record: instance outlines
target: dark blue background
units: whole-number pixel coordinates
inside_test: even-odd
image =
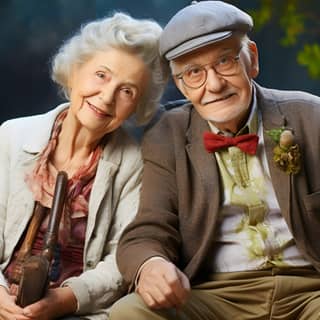
[[[191,2],[184,0],[143,0],[137,1],[127,0],[0,0],[0,66],[1,74],[0,99],[1,103],[0,122],[10,118],[44,112],[54,107],[63,100],[58,94],[57,89],[50,79],[49,72],[49,65],[50,59],[63,42],[79,29],[80,25],[91,20],[102,17],[118,10],[124,11],[137,18],[153,18],[163,25],[181,8]],[[260,56],[260,74],[257,80],[261,85],[283,89],[299,89],[320,95],[320,80],[310,80],[305,69],[296,63],[296,54],[298,47],[292,48],[283,48],[278,44],[281,33],[276,26],[271,26],[258,33],[252,33],[251,38],[257,42]],[[260,1],[244,1],[228,1],[245,10],[253,8],[260,4]],[[171,84],[163,97],[163,102],[181,97]]]

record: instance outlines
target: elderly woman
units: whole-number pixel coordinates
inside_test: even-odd
[[[138,203],[142,163],[139,148],[121,126],[132,114],[138,123],[145,123],[151,118],[161,96],[167,77],[158,54],[158,39],[162,29],[157,23],[147,20],[136,20],[122,13],[118,13],[111,17],[89,23],[76,35],[63,45],[53,60],[52,77],[65,93],[69,101],[45,114],[7,121],[0,128],[0,315],[0,319],[20,320],[60,318],[66,316],[101,319],[107,319],[108,308],[123,292],[123,282],[115,262],[115,251],[119,237],[123,229],[135,216]],[[23,308],[16,304],[16,286],[13,278],[21,263],[19,253],[30,221],[37,207],[51,208],[52,196],[58,171],[65,171],[68,175],[66,203],[60,224],[58,244],[55,251],[50,277],[50,286],[44,298]],[[48,223],[48,214],[46,212],[31,244],[32,254],[40,253]]]

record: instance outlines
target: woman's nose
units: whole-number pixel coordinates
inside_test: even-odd
[[[105,105],[113,105],[115,104],[116,94],[116,90],[113,88],[107,87],[109,88],[104,88],[101,92],[99,97]]]

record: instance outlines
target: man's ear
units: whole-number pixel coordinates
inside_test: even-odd
[[[259,64],[258,49],[256,44],[254,41],[250,41],[248,46],[249,48],[250,57],[250,61],[249,74],[253,79],[257,77],[259,73]]]

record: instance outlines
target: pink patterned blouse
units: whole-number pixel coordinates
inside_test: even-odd
[[[97,166],[105,143],[103,138],[101,143],[93,150],[87,160],[71,178],[69,176],[66,201],[59,228],[58,244],[55,249],[54,258],[51,275],[50,274],[51,287],[59,286],[64,280],[72,276],[77,276],[81,274],[83,270],[83,253],[87,221],[89,199],[96,172]],[[51,138],[46,147],[42,152],[32,172],[26,173],[25,180],[27,185],[32,192],[35,200],[45,207],[51,208],[56,176],[58,172],[50,160],[55,150],[57,144],[63,121],[66,116],[68,111],[64,110],[57,118],[54,125]],[[44,235],[47,229],[49,215],[47,214],[43,220],[32,247],[32,254],[38,254],[42,251]],[[16,258],[21,242],[21,240],[16,248],[12,259],[5,273],[8,280],[14,267]]]

